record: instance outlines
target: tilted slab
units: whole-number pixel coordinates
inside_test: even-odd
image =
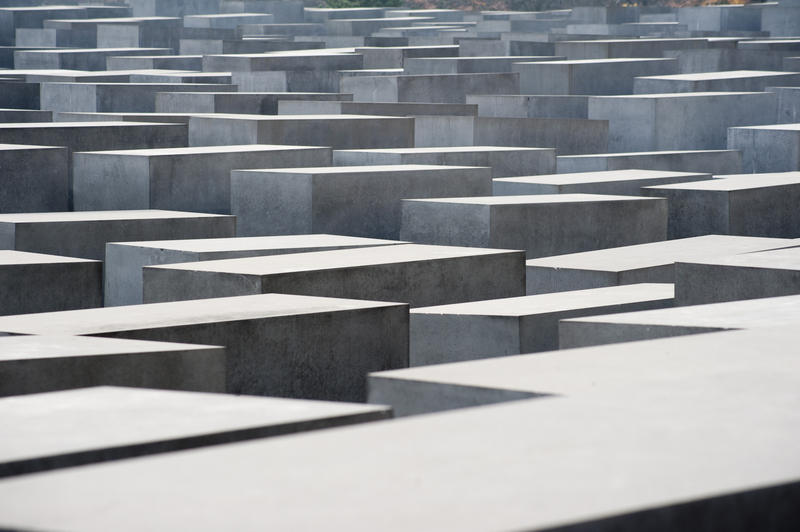
[[[169,391],[121,388],[109,386],[0,399],[0,419],[7,428],[0,446],[0,477],[5,477],[121,459],[288,434],[384,419],[391,416],[391,409],[380,406],[288,399],[251,397],[181,391]]]
[[[472,302],[413,309],[410,314],[410,342],[409,363],[411,367],[558,349],[558,321],[563,318],[670,307],[673,303],[673,286],[669,284],[636,284],[630,285]]]
[[[482,167],[420,165],[387,165],[383,166],[339,166],[308,168],[277,168],[265,170],[236,170],[231,173],[231,212],[237,216],[238,234],[244,236],[313,233],[319,232],[367,237],[397,239],[401,228],[401,203],[404,198],[445,197],[455,195],[479,196],[491,192],[491,169]]]
[[[634,83],[634,93],[639,94],[722,91],[763,91],[769,86],[795,86],[800,85],[800,73],[771,71],[738,70],[733,71],[647,76],[636,79]]]
[[[225,350],[221,347],[121,339],[78,336],[2,336],[0,340],[0,397],[104,385],[214,392],[225,392]],[[0,463],[0,472],[4,469]]]
[[[716,175],[737,173],[742,171],[742,154],[736,150],[686,150],[684,151],[668,151],[638,152],[558,156],[557,161],[558,173],[565,173],[589,172],[628,169],[640,169],[708,173]]]
[[[675,283],[675,262],[692,262],[709,258],[767,250],[789,244],[793,240],[722,235],[708,235],[691,238],[680,239],[578,253],[532,259],[526,262],[527,294],[535,294],[639,283]]]
[[[665,202],[652,202],[648,198],[587,194],[557,194],[553,195],[526,195],[449,198],[410,200],[403,200],[401,239],[429,244],[516,249],[525,249],[529,258],[570,253],[663,240],[666,236],[667,206]]]
[[[9,249],[93,259],[103,259],[107,242],[184,238],[198,238],[231,237],[235,235],[235,217],[187,212],[155,210],[125,210],[121,211],[88,211],[72,212],[0,214],[0,249]]]
[[[784,326],[796,329],[800,321],[800,296],[789,296],[676,307],[669,309],[654,310],[610,315],[568,319],[560,321],[559,338],[561,348],[580,347],[633,341],[735,329],[758,329],[776,326]]]
[[[651,185],[676,183],[706,180],[711,178],[710,174],[700,173],[629,169],[625,170],[537,175],[493,179],[493,194],[497,196],[508,195],[563,194],[576,193],[642,196],[641,187]]]
[[[166,240],[107,244],[104,267],[105,281],[103,294],[105,306],[142,304],[142,270],[144,266],[249,257],[390,245],[405,242],[324,234],[298,235],[230,238],[175,240]]]
[[[143,269],[144,288],[143,297],[145,302],[276,292],[390,301],[402,301],[416,307],[524,295],[524,255],[522,251],[494,250],[457,247],[407,244],[403,245],[199,262],[147,267]]]
[[[233,393],[319,399],[363,401],[366,395],[364,375],[368,372],[407,366],[408,348],[407,334],[408,308],[405,304],[348,300],[278,294],[267,294],[247,297],[222,298],[204,302],[195,301],[118,307],[0,317],[0,331],[16,334],[46,334],[96,336],[225,346],[226,350],[226,392]]]
[[[275,145],[250,145],[88,152],[74,154],[73,176],[74,210],[163,209],[213,213],[229,213],[231,209],[231,170],[246,168],[276,168],[327,165],[331,163],[331,149],[322,147]]]

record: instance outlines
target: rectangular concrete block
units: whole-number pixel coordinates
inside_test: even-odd
[[[124,210],[120,211],[97,211],[5,214],[0,216],[0,249],[6,249],[102,260],[105,254],[105,243],[110,242],[148,240],[159,239],[231,237],[235,235],[235,217],[231,216],[156,210]]]
[[[686,172],[700,172],[715,175],[740,173],[742,169],[742,155],[739,150],[695,150],[638,152],[558,156],[557,161],[558,173],[571,173],[604,171],[628,169],[639,169]]]
[[[493,177],[500,177],[550,173],[555,170],[556,151],[551,148],[508,147],[494,146],[462,146],[455,147],[406,148],[353,150],[334,150],[333,163],[338,166],[395,165],[413,164],[426,165],[446,165],[491,167]]]
[[[247,297],[221,298],[203,303],[197,301],[115,307],[4,317],[0,317],[0,331],[17,334],[39,334],[96,336],[225,346],[226,350],[226,389],[227,393],[335,400],[363,401],[366,397],[365,376],[368,372],[408,366],[408,308],[405,304],[349,300],[278,294],[266,294]]]
[[[4,399],[0,403],[0,419],[13,429],[7,433],[0,451],[0,478],[161,453],[268,437],[383,419],[392,416],[387,407],[290,399],[243,397],[197,392],[132,389],[109,386]],[[104,340],[109,343],[154,345],[154,343],[122,340]],[[65,439],[63,431],[77,426],[83,428]]]
[[[403,242],[323,234],[230,238],[145,241],[107,244],[104,267],[104,306],[142,304],[142,270],[144,266],[213,260],[356,248],[399,244]]]
[[[5,336],[0,338],[0,396],[31,394],[96,386],[119,386],[194,391],[225,392],[225,351],[223,347],[81,336],[45,336]]]
[[[478,116],[491,117],[551,118],[565,118],[588,119],[588,96],[582,95],[468,95],[466,103],[478,105]]]
[[[689,50],[706,49],[709,45],[708,39],[699,38],[688,39],[682,38],[666,38],[652,39],[643,38],[639,39],[608,39],[561,41],[555,43],[555,55],[563,56],[568,60],[600,59],[615,58],[631,58],[635,57],[646,58],[664,57],[664,52],[671,50]]]
[[[667,206],[665,201],[653,202],[643,198],[586,194],[563,194],[559,195],[495,196],[486,197],[403,200],[401,239],[429,244],[516,249],[525,249],[528,258],[532,258],[665,240],[667,225]]]
[[[291,168],[260,170],[238,170],[231,173],[231,213],[237,216],[238,234],[242,236],[318,233],[328,233],[377,238],[398,239],[401,227],[401,203],[404,198],[446,197],[455,194],[477,196],[491,192],[491,169],[483,167],[416,165],[389,165],[385,166],[340,166],[309,168]]]
[[[23,69],[66,69],[100,71],[105,70],[107,58],[112,57],[134,55],[169,55],[175,52],[170,48],[141,48],[137,46],[131,47],[120,47],[97,49],[88,48],[81,49],[19,50],[14,52],[14,63],[16,68]]]
[[[149,302],[274,292],[406,302],[415,307],[524,295],[524,253],[517,251],[497,250],[406,244],[393,246],[211,261],[148,267],[143,269],[144,302]]]
[[[63,211],[68,209],[69,183],[68,174],[69,154],[66,148],[60,147],[7,144],[0,144],[0,167],[2,171],[0,190],[0,213],[54,211]]]
[[[787,72],[738,70],[734,71],[665,75],[644,75],[634,81],[634,94],[654,94],[686,92],[737,91],[756,92],[763,91],[768,86],[800,86],[800,73]]]
[[[465,103],[468,94],[520,94],[519,74],[515,72],[503,73],[454,74],[387,76],[364,76],[343,78],[340,85],[341,92],[352,93],[356,102],[418,102],[441,103]]]
[[[237,113],[248,114],[278,114],[278,102],[283,101],[347,101],[352,100],[352,95],[324,93],[298,93],[286,92],[268,93],[224,92],[220,93],[166,92],[156,93],[155,108],[156,112],[165,113],[216,113],[233,114]]]
[[[710,174],[685,172],[673,172],[653,170],[641,170],[632,169],[626,170],[574,173],[498,178],[493,180],[493,196],[512,195],[559,194],[579,193],[640,196],[642,186],[688,182],[706,180],[711,178]]]
[[[74,158],[73,177],[74,205],[76,210],[159,209],[215,213],[231,213],[231,169],[314,166],[331,164],[331,152],[330,148],[280,145],[251,145],[89,152],[75,153]]]
[[[675,283],[675,262],[692,262],[711,258],[762,251],[785,245],[792,240],[782,239],[721,235],[703,236],[659,242],[533,259],[526,262],[527,294],[536,294],[640,283]]]
[[[411,367],[553,350],[558,349],[558,321],[563,318],[670,307],[673,303],[673,286],[669,284],[635,284],[622,286],[499,299],[413,309],[410,314],[410,342],[409,361]]]
[[[728,130],[728,148],[738,150],[742,152],[742,172],[786,172],[800,170],[800,123],[793,124],[767,125],[748,127],[733,127]]]

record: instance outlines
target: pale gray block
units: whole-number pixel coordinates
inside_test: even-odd
[[[660,38],[656,39],[646,38],[639,39],[607,39],[560,41],[555,43],[555,53],[559,56],[564,56],[568,60],[600,59],[617,58],[652,58],[663,57],[665,52],[671,50],[691,50],[706,49],[709,45],[709,40],[701,38]]]
[[[772,71],[761,71],[740,70],[734,71],[646,76],[637,78],[634,83],[634,94],[652,94],[686,92],[737,91],[743,91],[754,92],[763,91],[769,86],[800,86],[800,73]]]
[[[733,127],[728,130],[728,147],[742,152],[742,172],[784,172],[800,170],[800,123],[794,124],[767,125],[748,127]]]
[[[38,334],[96,336],[225,346],[226,350],[226,389],[228,393],[336,400],[363,401],[366,396],[365,375],[369,372],[408,366],[408,306],[404,304],[349,300],[278,294],[265,294],[246,297],[220,298],[204,302],[193,301],[129,306],[0,317],[0,331],[15,334]]]
[[[473,302],[413,309],[410,314],[410,340],[409,367],[463,361],[558,349],[558,321],[564,318],[669,307],[673,305],[673,284],[635,284],[631,285]]]
[[[714,175],[721,174],[734,174],[742,171],[742,153],[737,150],[689,150],[685,151],[664,151],[558,156],[557,161],[558,173],[570,173],[603,171],[627,169],[638,169],[709,173]]]
[[[38,50],[19,50],[14,52],[14,64],[16,69],[66,69],[100,71],[105,70],[107,58],[112,57],[132,55],[169,55],[175,52],[170,48],[122,47],[95,49],[90,48],[82,49],[74,49],[70,48],[64,49]]]
[[[447,74],[506,72],[511,72],[513,64],[519,62],[552,61],[566,58],[551,56],[485,56],[481,57],[441,57],[409,58],[405,60],[403,66],[405,75],[424,75]]]
[[[493,196],[512,195],[559,194],[577,193],[642,196],[641,187],[645,186],[707,180],[711,178],[710,174],[629,169],[625,170],[557,174],[499,178],[493,180]]]
[[[143,298],[145,302],[177,300],[275,292],[389,301],[401,301],[417,307],[524,295],[524,253],[516,251],[405,244],[392,246],[198,262],[148,267],[143,268]]]
[[[449,198],[403,201],[401,240],[430,244],[514,249],[525,249],[528,258],[532,258],[664,240],[667,233],[667,206],[665,201],[651,202],[644,198],[586,194],[563,194],[557,195],[495,196],[468,198]]]
[[[0,396],[10,396],[107,385],[194,391],[225,392],[225,350],[221,347],[82,336],[46,336],[3,336],[0,340]],[[10,464],[0,465],[0,472]]]
[[[478,104],[478,116],[491,117],[549,118],[565,118],[588,119],[588,96],[582,95],[467,95],[467,104]]]

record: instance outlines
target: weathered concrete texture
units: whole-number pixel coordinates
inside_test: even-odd
[[[190,528],[194,530],[321,529],[373,530],[376,522],[385,530],[551,530],[555,527],[588,530],[599,527],[667,531],[679,522],[693,528],[712,521],[734,532],[747,530],[748,517],[782,524],[789,531],[798,521],[796,501],[800,471],[794,453],[799,422],[796,357],[788,357],[785,347],[795,340],[785,338],[768,354],[771,364],[757,381],[743,369],[732,379],[719,379],[715,373],[726,367],[725,353],[707,349],[720,357],[701,377],[671,392],[650,391],[627,380],[636,395],[625,388],[580,397],[534,400],[461,411],[183,452],[11,479],[0,483],[0,507],[5,527],[36,529],[126,530]],[[366,503],[358,512],[348,511],[354,499]],[[692,368],[691,356],[683,356],[681,369]],[[758,359],[754,354],[741,364],[748,367]],[[309,478],[317,478],[316,489],[309,490]],[[624,376],[616,363],[609,372]]]
[[[728,148],[742,151],[742,172],[784,172],[800,170],[800,123],[793,124],[769,125],[749,127],[735,127],[728,130]]]
[[[620,58],[616,59],[597,59],[524,63],[515,64],[513,68],[520,76],[520,94],[572,95],[602,95],[629,94],[633,92],[634,78],[641,76],[663,75],[677,73],[677,62],[670,58]]]
[[[578,193],[640,196],[642,186],[688,182],[706,180],[711,178],[710,174],[629,169],[625,170],[528,176],[493,179],[493,196],[512,195],[559,194]]]
[[[676,303],[680,305],[691,305],[800,294],[800,247],[790,248],[688,262],[678,262],[675,269],[676,287]]]
[[[195,115],[189,122],[189,141],[191,146],[200,146],[242,144],[287,144],[331,147],[335,149],[370,148],[389,148],[412,147],[414,143],[414,118],[363,115],[286,115],[272,116],[236,114]]]
[[[164,240],[145,242],[111,243],[106,244],[104,287],[104,306],[142,304],[142,270],[144,266],[249,257],[355,248],[398,244],[404,242],[324,234],[299,235],[233,238],[176,240]]]
[[[407,200],[403,200],[401,239],[429,244],[515,249],[525,249],[528,258],[532,258],[663,240],[666,238],[667,206],[665,201],[652,202],[645,198],[584,194],[501,196]]]
[[[314,233],[328,233],[377,238],[398,239],[401,226],[401,203],[404,198],[448,197],[454,195],[480,196],[491,192],[491,169],[482,167],[419,165],[387,165],[383,166],[339,166],[308,168],[277,168],[265,170],[236,170],[231,173],[231,213],[237,216],[238,234],[244,236]]]
[[[565,118],[588,119],[588,96],[582,95],[467,95],[467,104],[477,104],[479,116],[490,117],[548,118]]]
[[[35,334],[96,336],[225,346],[226,350],[226,392],[233,393],[319,399],[363,401],[366,395],[365,376],[368,372],[408,366],[408,306],[400,304],[276,294],[201,301],[128,306],[0,317],[0,331],[17,334]]]
[[[409,58],[404,63],[405,74],[410,75],[451,74],[470,73],[512,72],[513,63],[524,62],[534,62],[560,60],[566,59],[565,57],[547,56],[484,56],[482,57],[451,57],[429,58]]]
[[[363,56],[363,69],[398,68],[404,68],[405,60],[411,58],[424,57],[428,58],[441,57],[457,57],[459,54],[459,45],[443,45],[439,46],[379,46],[357,47],[355,51]]]
[[[677,394],[696,386],[705,390],[721,384],[721,372],[733,382],[742,381],[745,389],[751,388],[743,382],[785,382],[789,375],[779,376],[784,364],[777,361],[786,359],[788,373],[794,373],[794,361],[789,361],[785,347],[795,342],[798,334],[789,327],[755,331],[734,331],[617,345],[565,350],[555,352],[497,358],[375,373],[369,376],[370,402],[393,405],[396,416],[402,416],[441,411],[470,406],[557,394],[572,397],[614,390],[634,401],[635,389],[657,388],[668,394]]]
[[[9,250],[0,250],[0,315],[5,315],[89,308],[102,305],[102,288],[103,264],[98,261]]]
[[[335,150],[333,154],[333,163],[338,166],[395,165],[417,164],[424,165],[446,165],[492,167],[492,177],[501,177],[552,173],[555,169],[556,154],[554,148],[541,148],[482,146],[417,148],[375,149],[357,150]]]
[[[168,56],[125,56],[111,57],[107,58],[106,65],[107,69],[111,71],[116,70],[153,70],[157,69],[172,70],[185,70],[198,71],[202,70],[202,55],[170,55]]]
[[[608,150],[612,152],[636,151],[723,149],[727,147],[728,127],[756,125],[774,123],[777,100],[775,94],[762,92],[742,93],[705,92],[700,93],[658,94],[599,97],[589,98],[588,116],[592,119],[608,120],[609,133]]]
[[[0,144],[0,208],[0,213],[51,211],[63,211],[68,209],[68,150],[62,147],[9,144]]]
[[[105,70],[107,58],[112,57],[131,55],[168,55],[174,53],[171,48],[114,48],[96,49],[92,48],[82,49],[18,50],[14,52],[14,63],[16,68],[23,69],[68,69],[98,71]]]
[[[340,86],[341,92],[352,93],[356,102],[417,102],[440,103],[465,103],[468,94],[520,94],[520,77],[516,72],[502,73],[454,74],[402,76],[368,76],[350,77],[342,79]]]
[[[669,151],[639,152],[558,156],[557,161],[558,173],[571,173],[605,171],[627,169],[642,169],[653,170],[710,173],[714,175],[738,173],[742,171],[742,156],[739,150],[686,150],[684,151]]]
[[[301,146],[249,144],[251,145],[92,152],[75,153],[74,157],[73,176],[74,205],[76,210],[153,209],[180,210],[223,214],[231,212],[231,170],[247,168],[293,167],[331,165],[331,148]]]
[[[648,39],[608,39],[561,41],[555,43],[555,55],[563,56],[568,60],[603,59],[614,58],[656,58],[664,56],[664,52],[671,50],[691,50],[706,49],[709,45],[708,40],[702,38],[686,39],[670,38]]]
[[[705,234],[723,234],[788,238],[800,237],[800,171],[779,173],[749,174],[716,176],[723,178],[689,183],[645,187],[641,190],[647,195],[667,198],[669,202],[669,238],[680,238]]]
[[[669,307],[673,306],[673,286],[669,284],[636,284],[631,285],[473,302],[413,309],[410,315],[410,340],[409,363],[411,367],[558,349],[558,321],[564,318]]]
[[[81,336],[6,336],[0,337],[0,397],[106,385],[212,392],[225,392],[225,350],[221,347],[107,338],[93,338]],[[0,459],[0,476],[9,473],[8,457],[3,455]],[[53,441],[61,439],[54,436]],[[10,443],[5,437],[3,442]]]
[[[41,213],[0,214],[0,248],[92,259],[104,259],[106,242],[185,238],[231,237],[235,235],[235,217],[185,212],[154,210],[125,210],[121,211],[97,211]]]
[[[637,78],[634,83],[634,94],[652,94],[686,92],[735,91],[762,92],[767,86],[800,86],[800,73],[769,71],[758,71],[740,70],[735,71],[696,73],[692,74],[662,75]]]
[[[526,262],[527,294],[536,294],[640,283],[675,283],[675,262],[692,262],[712,258],[772,249],[793,242],[783,239],[716,235],[703,236],[586,252],[534,259]]]
[[[328,101],[313,101],[297,99],[295,100],[286,100],[278,102],[278,114],[357,114],[387,116],[424,116],[431,115],[436,116],[440,115],[453,116],[477,116],[477,106],[464,104],[449,104],[394,102],[390,103],[374,102]],[[417,127],[415,133],[419,131]]]
[[[134,457],[262,438],[385,419],[392,416],[389,407],[291,399],[245,397],[206,393],[119,388],[110,386],[3,399],[0,403],[0,418],[9,429],[0,445],[0,477],[12,476]],[[134,348],[138,345],[168,348],[169,344],[122,340],[71,338],[75,342],[106,342],[124,353],[122,345]]]
[[[436,305],[524,295],[524,253],[516,251],[405,244],[393,246],[211,261],[149,267],[143,268],[144,302],[275,292],[406,302],[415,307]]]
[[[234,114],[238,113],[247,114],[277,114],[279,101],[351,101],[353,95],[329,93],[299,93],[277,92],[250,93],[244,92],[198,92],[164,92],[156,94],[155,105],[156,112],[165,113],[217,113]]]
[[[796,331],[800,321],[800,296],[789,296],[717,303],[703,305],[679,306],[674,308],[561,320],[559,328],[559,340],[561,348],[580,347],[633,341],[736,329],[758,329],[776,327],[787,327]]]
[[[767,87],[766,91],[775,93],[777,98],[777,111],[775,121],[780,124],[786,123],[791,124],[800,122],[800,87]]]

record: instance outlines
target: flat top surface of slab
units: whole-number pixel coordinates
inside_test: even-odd
[[[660,283],[643,283],[637,284],[525,296],[427,307],[412,309],[411,314],[489,315],[494,316],[519,316],[539,314],[602,306],[630,303],[648,300],[670,299],[674,297],[674,289],[672,284]]]
[[[124,330],[137,330],[279,317],[397,306],[403,304],[359,300],[278,294],[263,294],[212,299],[210,304],[197,300],[113,307],[0,317],[0,331],[23,334],[99,334]]]
[[[57,129],[80,128],[123,127],[146,127],[170,125],[174,126],[174,124],[166,124],[154,122],[100,121],[95,122],[88,121],[84,122],[38,122],[16,123],[0,123],[0,129]]]
[[[356,174],[388,172],[430,172],[434,171],[474,169],[479,167],[440,165],[402,164],[400,165],[374,165],[352,166],[312,167],[288,168],[251,169],[242,170],[242,172],[255,173],[263,172],[268,173],[297,174],[306,175],[331,174]]]
[[[259,249],[293,249],[306,247],[369,246],[377,246],[403,244],[408,243],[403,241],[386,240],[358,237],[322,234],[309,234],[307,235],[289,235],[225,238],[175,240],[124,242],[115,244],[134,247],[142,247],[190,252],[239,251]]]
[[[184,351],[203,350],[209,347],[204,345],[124,339],[113,338],[78,336],[1,336],[0,341],[0,362],[6,361],[40,359],[140,353],[153,353],[173,351]]]
[[[764,188],[776,186],[800,184],[800,170],[794,172],[751,174],[724,176],[715,176],[719,179],[651,186],[645,188],[656,190],[691,190],[714,191],[729,191]]]
[[[655,62],[674,61],[674,58],[603,58],[601,59],[585,59],[565,60],[536,62],[521,62],[521,64],[528,64],[533,63],[539,65],[547,64],[554,65],[572,65],[595,64],[633,63]]]
[[[207,114],[192,114],[193,117],[212,119],[230,119],[245,120],[268,121],[276,122],[289,121],[338,120],[336,121],[349,120],[372,120],[376,119],[397,120],[408,120],[410,117],[381,116],[377,115],[334,114],[317,114],[295,115],[265,115],[243,114],[205,113]]]
[[[94,260],[68,257],[12,250],[0,249],[0,266],[13,265],[54,264],[77,263],[96,263],[100,261]]]
[[[464,146],[462,147],[430,147],[408,148],[390,148],[368,149],[344,150],[335,150],[336,152],[351,153],[377,153],[400,154],[433,153],[464,153],[487,152],[534,151],[552,150],[552,148],[511,147],[491,146]]]
[[[223,215],[178,211],[154,210],[127,210],[105,211],[82,211],[60,212],[25,213],[0,214],[0,223],[47,223],[128,220],[161,219],[188,218],[226,217],[230,215]]]
[[[347,403],[190,392],[116,387],[94,387],[67,391],[28,395],[0,399],[0,422],[5,428],[0,444],[0,463],[105,448],[267,426],[301,422],[328,417],[384,411],[386,407]]]
[[[792,131],[796,131],[800,130],[800,122],[795,124],[774,124],[770,125],[750,126],[737,126],[733,129],[742,129],[765,130]]]
[[[706,176],[710,179],[710,174],[687,172],[681,172],[650,170],[627,169],[622,170],[587,172],[540,175],[499,178],[495,178],[494,181],[513,183],[522,183],[541,184],[564,185],[590,183],[632,181],[651,179]]]
[[[643,79],[683,80],[688,81],[699,81],[757,77],[780,76],[792,76],[797,75],[797,73],[781,71],[768,71],[746,70],[735,70],[733,71],[690,73],[669,75],[651,76],[644,76]]]
[[[622,152],[599,154],[591,154],[571,155],[559,156],[559,158],[563,157],[570,158],[597,158],[620,157],[643,156],[658,156],[671,155],[694,154],[734,153],[738,150],[666,150],[664,151],[634,152]]]
[[[15,144],[0,144],[0,151],[9,151],[32,150],[46,150],[63,149],[62,147],[56,146],[29,145]],[[11,111],[20,111],[15,109]]]
[[[681,93],[668,93],[646,94],[619,95],[601,96],[593,96],[590,98],[613,99],[654,99],[677,98],[716,98],[728,96],[737,96],[746,95],[765,94],[762,92],[685,92]]]
[[[90,152],[82,152],[110,155],[139,156],[151,156],[155,157],[159,156],[182,155],[240,153],[255,152],[288,151],[303,149],[312,149],[319,150],[319,146],[275,145],[255,144],[248,145],[231,145],[176,148],[137,149],[127,150],[114,150]]]
[[[749,268],[782,269],[795,271],[800,270],[800,246],[782,249],[770,250],[731,256],[704,259],[690,262],[697,263],[730,266]]]
[[[510,250],[411,244],[402,245],[327,251],[208,261],[155,266],[151,268],[227,273],[246,275],[267,275],[348,268],[396,263],[423,262],[433,260],[485,256],[510,253]]]
[[[410,199],[405,201],[436,203],[449,203],[483,205],[493,206],[500,205],[543,204],[574,203],[606,202],[617,201],[632,201],[651,200],[656,198],[645,198],[629,196],[592,194],[543,194],[537,195],[492,196],[476,197],[444,198],[420,199]]]
[[[793,242],[787,239],[737,236],[721,235],[707,235],[701,236],[584,252],[526,260],[526,266],[534,266],[603,271],[621,271],[670,264],[679,261],[689,262],[709,257],[715,257],[772,249]]]

